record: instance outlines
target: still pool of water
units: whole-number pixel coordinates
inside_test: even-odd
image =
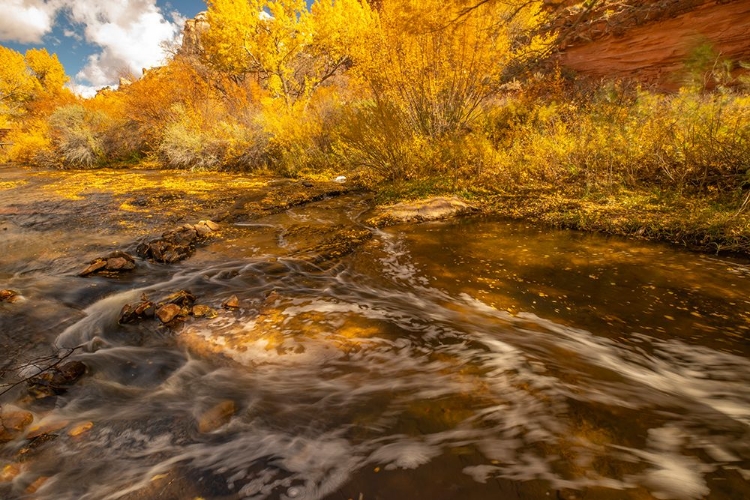
[[[295,256],[292,224],[360,225],[361,199],[326,200],[230,228],[188,260],[170,267],[142,262],[131,276],[118,279],[76,277],[81,254],[91,259],[129,237],[108,228],[89,238],[91,228],[31,223],[13,194],[3,193],[0,287],[20,290],[25,300],[0,306],[7,367],[20,358],[46,355],[54,348],[81,347],[70,357],[86,363],[89,373],[67,392],[49,401],[32,400],[19,385],[0,400],[8,408],[21,407],[33,413],[34,425],[55,429],[34,440],[32,431],[0,447],[0,468],[8,476],[0,484],[0,497],[11,499],[574,499],[750,499],[750,269],[747,262],[693,254],[665,246],[477,218],[374,230],[374,237],[347,256],[321,266]],[[213,319],[192,319],[172,329],[147,321],[125,326],[116,323],[122,305],[186,288],[220,313]],[[241,308],[224,311],[219,305],[236,294]],[[23,375],[6,369],[6,382]]]

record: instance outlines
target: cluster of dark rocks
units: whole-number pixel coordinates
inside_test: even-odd
[[[195,251],[197,244],[205,240],[219,229],[219,225],[209,220],[200,222],[196,224],[187,224],[163,233],[161,237],[142,243],[137,247],[136,252],[140,257],[162,263],[170,264],[184,260],[190,257]]]
[[[121,273],[135,269],[136,265],[135,260],[132,255],[121,251],[115,251],[103,257],[100,257],[92,261],[79,275],[83,277],[95,274],[113,277]]]
[[[163,233],[161,237],[140,243],[135,250],[138,257],[156,262],[170,264],[185,260],[194,254],[197,245],[203,242],[220,229],[220,225],[207,219],[194,224],[186,224]],[[79,275],[83,277],[95,275],[113,278],[136,268],[136,260],[131,254],[121,251],[115,251],[107,255],[93,259]],[[5,300],[0,294],[0,301]]]
[[[27,380],[28,393],[38,399],[56,396],[64,393],[87,373],[87,367],[82,361],[69,361],[59,366],[55,366]]]
[[[141,301],[135,304],[126,304],[122,309],[119,316],[118,323],[122,325],[136,323],[140,321],[157,318],[163,325],[174,326],[180,321],[185,321],[188,317],[212,319],[218,315],[217,311],[207,305],[195,304],[197,298],[188,290],[179,290],[156,302],[149,300],[145,295],[141,297]]]

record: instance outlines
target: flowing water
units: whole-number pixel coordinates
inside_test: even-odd
[[[49,190],[51,176],[4,167],[0,181],[0,287],[20,291],[22,301],[0,304],[0,324],[6,381],[18,380],[34,369],[19,363],[80,346],[70,357],[88,365],[87,376],[58,397],[34,401],[21,384],[6,393],[0,403],[32,412],[35,424],[0,448],[0,469],[17,471],[0,482],[0,497],[11,499],[574,499],[750,499],[750,268],[745,261],[693,254],[667,246],[528,226],[515,222],[477,218],[375,229],[373,238],[341,258],[318,262],[305,252],[305,241],[338,226],[362,227],[371,202],[363,195],[352,194],[229,225],[189,260],[169,266],[140,261],[135,272],[116,279],[76,276],[87,261],[115,249],[131,250],[140,235],[162,231],[180,218],[160,211],[127,213],[119,196],[96,191],[72,201]],[[215,319],[192,318],[170,329],[153,320],[124,326],[116,323],[121,308],[145,295],[156,298],[183,288],[219,312]],[[188,222],[210,213],[206,204],[185,215]],[[233,294],[241,301],[238,310],[220,309]],[[54,429],[35,438],[32,428]]]

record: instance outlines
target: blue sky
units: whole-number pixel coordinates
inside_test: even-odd
[[[132,73],[139,77],[141,69],[161,64],[164,59],[163,42],[173,40],[180,32],[186,20],[207,9],[204,0],[3,0],[3,11],[0,17],[0,44],[23,53],[30,48],[45,48],[50,52],[56,53],[71,78],[71,88],[84,95],[91,95],[97,88],[116,84],[121,74]]]

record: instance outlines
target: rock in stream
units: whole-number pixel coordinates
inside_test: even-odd
[[[164,233],[158,238],[139,244],[136,251],[139,257],[161,263],[172,264],[186,259],[192,256],[196,249],[196,245],[204,241],[219,229],[219,225],[207,219],[194,225],[186,224]]]
[[[136,268],[135,260],[132,255],[121,251],[115,251],[103,257],[100,257],[92,261],[83,271],[78,274],[83,277],[95,274],[111,277],[116,276],[124,272],[130,271]]]

